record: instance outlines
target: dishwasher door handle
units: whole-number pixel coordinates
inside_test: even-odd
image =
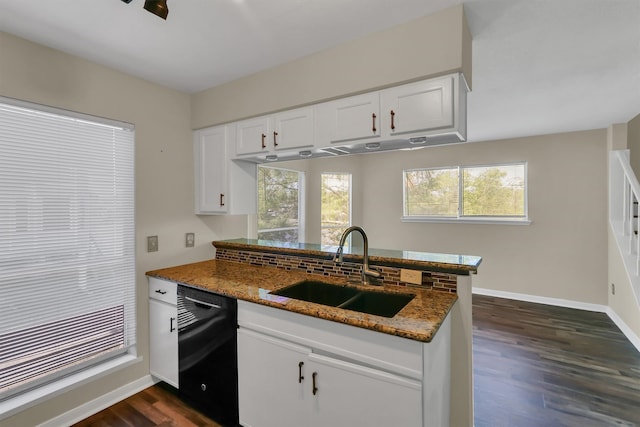
[[[219,305],[201,301],[190,297],[189,296],[185,296],[184,298],[189,301],[199,304],[214,308],[220,309],[222,307]]]

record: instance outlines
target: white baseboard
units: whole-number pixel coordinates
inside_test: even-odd
[[[56,427],[72,425],[89,417],[139,392],[157,383],[150,375],[148,375],[97,398],[45,422],[37,427]]]
[[[618,315],[611,307],[607,307],[607,311],[606,312],[612,320],[629,340],[640,353],[640,338],[633,331]]]
[[[587,303],[570,300],[537,296],[533,295],[501,291],[473,287],[472,292],[475,294],[490,296],[509,299],[550,305],[578,309],[589,311],[600,312],[607,314],[610,318],[627,338],[636,348],[640,353],[640,338],[633,331],[609,306],[605,305]]]
[[[606,313],[609,307],[605,305],[587,303],[557,298],[552,298],[526,294],[501,291],[473,287],[472,292],[475,294],[490,296],[543,304],[583,310]]]

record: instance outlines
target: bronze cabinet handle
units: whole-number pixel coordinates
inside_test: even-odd
[[[390,112],[391,120],[391,129],[394,130],[395,130],[395,125],[394,121],[395,113],[392,109]]]
[[[273,138],[274,146],[278,146],[277,140],[278,132],[274,131],[273,134]]]
[[[220,206],[225,206],[224,201],[224,194],[222,193],[220,193]]]
[[[302,374],[302,366],[304,365],[304,361],[303,363],[302,361],[298,363],[299,371],[299,377],[298,379],[299,383],[302,383],[302,381],[304,378],[304,376]]]
[[[176,331],[175,330],[174,323],[172,323],[176,320],[174,319],[176,318],[172,317],[170,319],[170,332]]]
[[[316,385],[316,378],[317,374],[315,371],[312,375],[312,391],[313,395],[316,395],[318,391],[318,387]]]
[[[262,133],[261,136],[261,145],[263,149],[266,148],[265,140],[266,138],[266,134]]]
[[[375,113],[372,113],[372,132],[375,133],[377,129],[376,128],[376,119],[377,117]]]

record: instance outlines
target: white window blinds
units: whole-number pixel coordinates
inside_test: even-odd
[[[128,351],[135,344],[134,177],[134,133],[133,126],[35,106],[0,97],[0,400],[23,390]]]

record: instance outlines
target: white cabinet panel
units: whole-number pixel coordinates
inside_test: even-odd
[[[228,209],[228,184],[227,180],[228,170],[227,141],[228,126],[220,126],[197,132],[195,140],[196,182],[196,213],[226,213]]]
[[[384,90],[381,94],[382,103],[384,107],[383,116],[384,131],[392,135],[421,132],[429,132],[454,127],[454,78],[450,76]]]
[[[352,141],[380,136],[380,111],[379,92],[374,92],[329,102],[319,105],[317,110],[318,120],[317,132],[325,142],[336,143]]]
[[[274,129],[271,141],[275,150],[285,150],[313,146],[314,142],[314,115],[313,108],[309,107],[307,108],[301,108],[276,114],[273,119],[274,121]]]
[[[246,427],[279,427],[308,425],[308,405],[305,401],[305,391],[310,395],[310,390],[305,390],[310,383],[310,376],[306,362],[310,349],[248,330],[241,327],[238,331],[238,386],[240,423]]]
[[[150,369],[150,374],[177,388],[179,384],[178,355],[177,309],[175,301],[177,297],[177,287],[176,283],[149,277],[149,291],[150,297],[149,301]]]
[[[271,136],[271,125],[269,115],[255,118],[242,121],[237,123],[236,151],[236,155],[252,154],[270,150],[269,143]]]
[[[340,427],[366,426],[371,427],[385,427],[389,426],[418,427],[422,425],[422,390],[420,382],[404,378],[378,370],[333,358],[311,354],[309,367],[312,383],[315,382],[315,392],[312,401],[311,425],[319,427],[327,426]]]

